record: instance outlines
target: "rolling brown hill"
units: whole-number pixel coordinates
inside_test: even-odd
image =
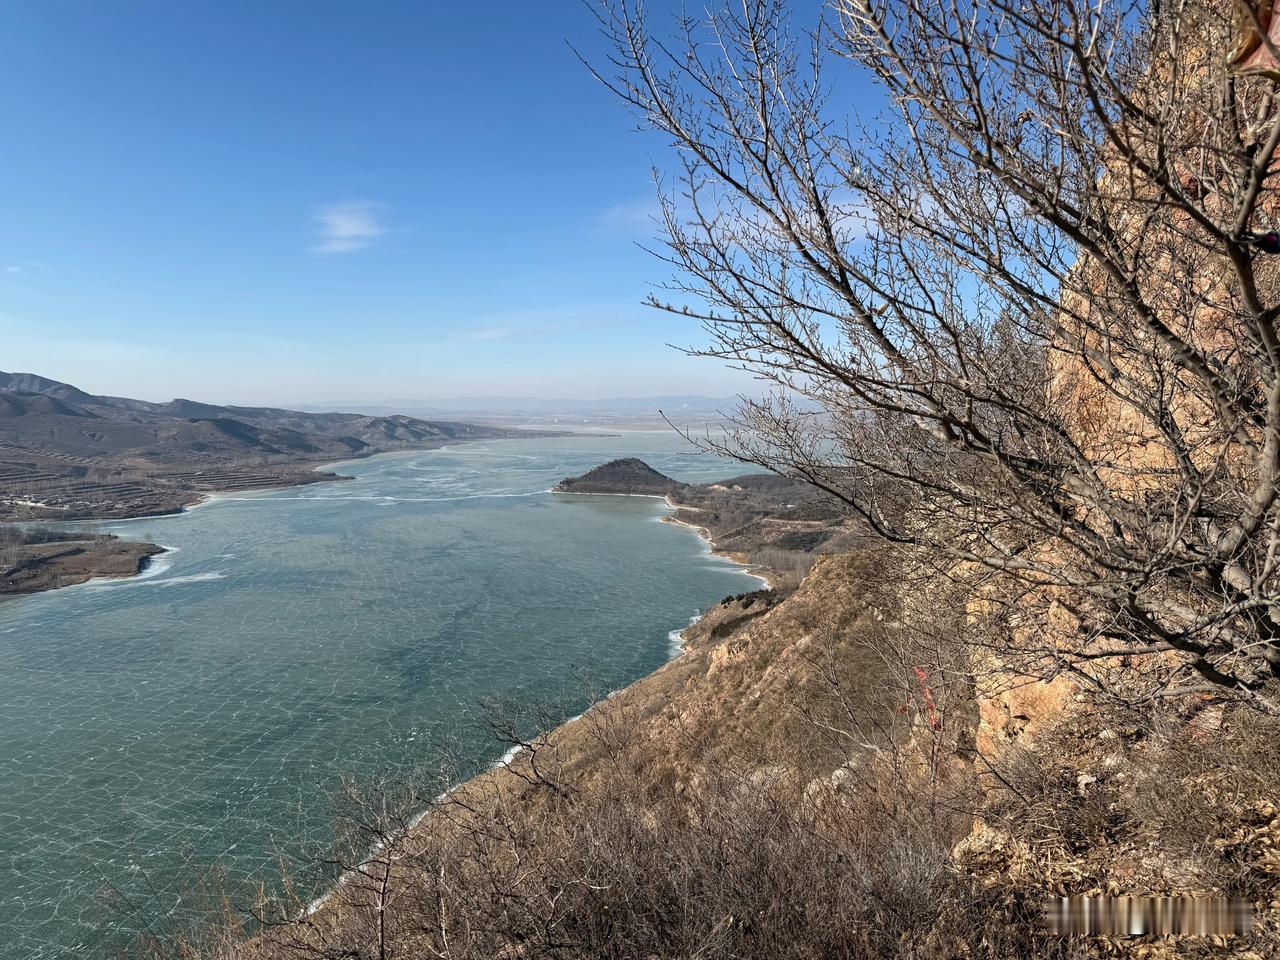
[[[142,515],[171,512],[199,498],[202,492],[309,483],[334,477],[314,471],[316,464],[400,449],[425,449],[457,441],[529,436],[530,432],[450,421],[421,420],[412,417],[293,411],[279,408],[225,406],[180,399],[162,403],[90,394],[71,385],[34,374],[0,372],[0,519],[72,519]]]

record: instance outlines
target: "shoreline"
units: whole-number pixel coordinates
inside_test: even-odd
[[[761,589],[773,589],[772,580],[767,576],[758,572],[759,566],[726,552],[718,550],[709,528],[676,517],[674,512],[683,509],[696,509],[683,506],[672,501],[670,494],[646,494],[614,493],[558,490],[553,487],[547,493],[566,496],[591,496],[630,497],[662,500],[671,512],[659,518],[661,522],[683,527],[694,530],[708,548],[708,555],[741,568],[741,572],[760,581],[763,585]]]
[[[620,493],[563,490],[557,489],[553,486],[546,492],[558,495],[577,496],[629,497],[666,500],[670,506],[668,495],[658,494]]]
[[[35,546],[64,546],[60,552],[43,556],[34,556],[9,572],[14,574],[24,572],[34,574],[34,579],[14,586],[14,581],[8,580],[10,587],[0,591],[0,604],[23,598],[39,596],[91,585],[127,583],[156,576],[168,567],[163,558],[175,549],[163,545],[123,538],[113,534],[94,534],[88,540],[69,534],[66,538],[46,541]]]
[[[672,502],[669,497],[663,497],[673,512],[661,518],[661,522],[683,527],[694,530],[708,548],[710,555],[718,559],[741,566],[743,573],[761,581],[763,585],[761,589],[769,590],[774,588],[772,581],[768,576],[755,571],[761,568],[743,559],[736,557],[731,553],[718,550],[709,528],[680,519],[674,515],[674,511],[681,509],[688,509]]]
[[[253,498],[237,496],[241,494],[266,493],[356,479],[337,473],[317,479],[238,490],[215,490],[199,492],[197,497],[181,505],[178,509],[143,513],[124,517],[94,517],[63,520],[50,518],[0,521],[0,527],[6,524],[41,527],[47,526],[72,527],[90,524],[114,524],[180,517],[219,502],[234,502]],[[79,582],[46,587],[32,591],[0,596],[0,600],[36,596],[74,587],[129,583],[157,577],[172,565],[163,558],[177,552],[179,548],[138,540],[116,537],[128,542],[158,547],[158,552],[144,556],[137,571],[130,575],[93,577]],[[338,465],[394,453],[419,453],[442,448],[454,443],[446,443],[429,447],[362,454],[339,461],[314,464],[311,473],[319,473]],[[481,442],[477,441],[456,441],[455,443]]]
[[[709,530],[705,527],[669,515],[660,518],[660,522],[686,528],[696,532],[708,550],[708,555],[714,558],[740,567],[742,573],[758,580],[763,584],[762,589],[772,589],[772,582],[769,577],[759,572],[755,572],[754,565],[744,559],[740,559],[731,553],[718,550]]]
[[[243,491],[214,491],[200,492],[197,498],[184,503],[178,509],[151,512],[119,517],[84,517],[72,519],[43,518],[37,519],[12,519],[0,521],[0,525],[9,524],[28,526],[56,525],[63,526],[89,524],[105,524],[124,523],[178,517],[215,502],[229,494],[242,492],[246,493],[265,492],[308,486],[320,483],[352,479],[349,477],[336,476],[324,480],[250,488]]]
[[[195,496],[175,509],[157,510],[123,516],[80,517],[69,519],[51,517],[33,518],[0,518],[0,527],[7,524],[20,525],[111,523],[130,522],[180,516],[216,501],[222,496],[233,494],[263,493],[355,479],[349,476],[335,474],[325,477],[229,490],[189,491]],[[297,466],[299,476],[317,473],[346,464],[385,455],[429,452],[456,445],[473,444],[498,439],[524,439],[523,437],[503,438],[456,439],[422,446],[408,446],[398,449],[356,453],[337,461],[314,462],[309,460],[288,461],[277,465],[281,467]],[[547,431],[550,436],[558,435],[553,431]],[[537,438],[537,432],[528,430]]]
[[[155,544],[160,548],[160,552],[146,556],[135,575],[115,577],[108,576],[97,577],[58,589],[68,589],[74,587],[84,587],[108,585],[117,585],[152,579],[166,572],[172,565],[172,561],[167,559],[173,554],[179,552],[180,548],[159,544]]]

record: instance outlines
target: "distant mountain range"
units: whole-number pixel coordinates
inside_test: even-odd
[[[161,403],[89,394],[79,388],[34,374],[0,372],[0,520],[110,518],[174,512],[210,492],[305,484],[334,479],[334,475],[316,472],[316,464],[402,449],[425,449],[459,441],[537,436],[534,432],[445,420],[426,420],[409,416],[300,411],[261,407],[222,406],[181,399]]]
[[[179,399],[161,403],[89,394],[71,385],[31,373],[0,373],[0,443],[36,451],[95,458],[120,458],[157,464],[193,460],[235,460],[252,457],[315,459],[346,456],[407,446],[430,445],[452,441],[512,436],[514,431],[451,421],[419,419],[411,416],[297,411],[276,408],[224,406]]]

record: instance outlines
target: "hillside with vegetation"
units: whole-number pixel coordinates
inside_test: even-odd
[[[668,520],[700,528],[714,545],[717,552],[767,571],[774,586],[794,587],[820,556],[848,552],[868,542],[866,527],[826,494],[799,480],[775,474],[746,474],[711,483],[686,485],[666,497],[675,509]]]
[[[638,458],[624,458],[603,464],[578,477],[566,478],[552,488],[553,493],[662,496],[674,510],[664,520],[693,527],[714,544],[716,552],[765,572],[774,586],[794,587],[820,555],[846,551],[867,539],[863,527],[826,494],[801,481],[776,474],[746,474],[708,483],[682,483],[662,474]]]
[[[299,485],[336,479],[333,474],[315,472],[319,464],[396,450],[427,449],[461,441],[531,436],[529,431],[399,416],[373,416],[214,405],[179,399],[164,403],[91,395],[71,385],[30,374],[0,373],[0,520],[114,518],[172,513],[212,492]]]
[[[334,800],[338,845],[310,862],[295,862],[295,881],[338,866],[347,876],[312,913],[303,894],[258,904],[265,928],[231,911],[191,931],[166,930],[156,941],[156,955],[263,960],[311,956],[575,957],[913,957],[1235,957],[1261,960],[1280,939],[1274,904],[1280,896],[1280,771],[1276,722],[1247,709],[1220,711],[1207,703],[1154,716],[1069,698],[1028,714],[1006,714],[1001,690],[975,690],[958,657],[957,639],[977,643],[955,587],[927,586],[894,553],[871,549],[821,558],[797,591],[727,599],[687,632],[680,657],[566,724],[556,703],[495,702],[490,709],[495,748],[521,750],[498,768],[453,789],[448,756],[433,757],[421,778],[347,785]],[[1134,890],[1190,893],[1227,892],[1265,906],[1257,931],[1224,954],[1221,939],[1097,940],[1075,952],[1040,924],[1044,901],[1071,893]]]

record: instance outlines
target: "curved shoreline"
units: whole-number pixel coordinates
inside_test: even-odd
[[[662,522],[694,530],[708,547],[709,555],[726,562],[738,565],[743,573],[761,581],[763,585],[762,589],[772,589],[772,581],[766,576],[752,569],[753,565],[746,561],[737,558],[729,553],[720,551],[716,548],[714,540],[709,529],[703,526],[680,519],[674,515],[674,511],[681,509],[690,509],[672,502],[669,496],[663,498],[673,512],[662,518]]]
[[[67,519],[52,517],[0,520],[0,524],[31,525],[55,524],[59,525],[132,522],[180,516],[236,493],[264,493],[354,479],[349,476],[336,474],[313,480],[249,487],[239,490],[189,491],[194,497],[175,509],[165,509],[118,517],[82,517]],[[337,461],[316,464],[310,467],[310,473],[318,473],[344,464],[355,463],[385,455],[429,452],[451,446],[508,438],[484,438],[475,440],[452,440],[428,446],[362,453]],[[295,463],[299,468],[306,467],[308,460]],[[305,475],[300,468],[299,475]]]
[[[669,513],[659,518],[660,522],[687,528],[695,531],[707,547],[708,555],[714,558],[739,567],[741,573],[761,581],[763,585],[762,589],[772,589],[772,581],[766,576],[755,571],[752,564],[717,549],[710,530],[706,527],[677,518],[674,513],[681,509],[692,509],[672,502],[670,494],[647,494],[613,493],[561,490],[554,487],[546,492],[561,496],[598,497],[630,497],[662,500],[669,509]]]

